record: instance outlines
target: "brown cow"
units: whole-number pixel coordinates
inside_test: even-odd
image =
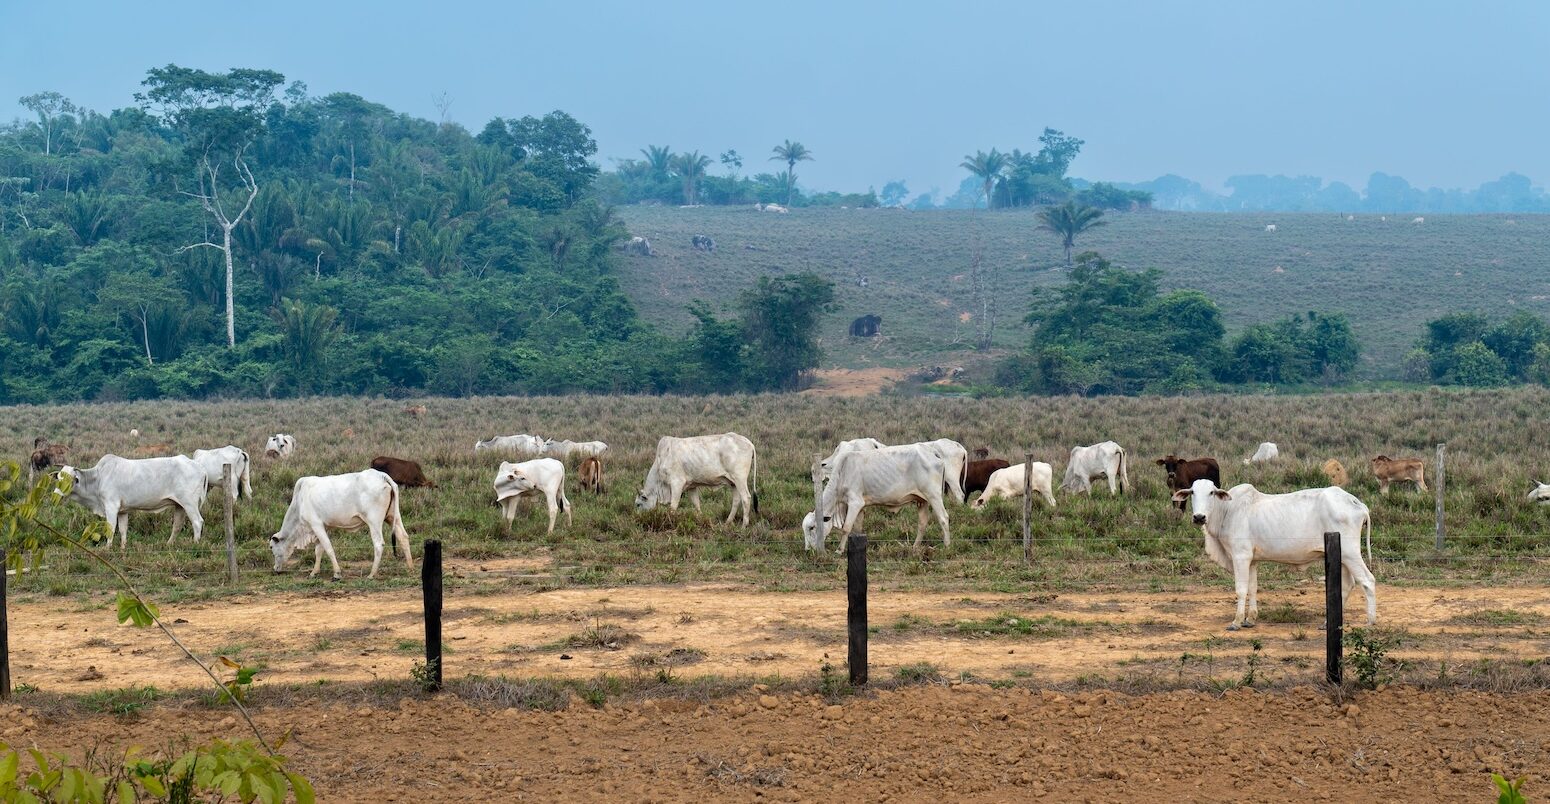
[[[1191,488],[1195,480],[1206,479],[1211,480],[1216,486],[1221,487],[1220,469],[1217,460],[1213,458],[1203,458],[1188,460],[1170,454],[1155,461],[1157,465],[1164,467],[1167,473],[1167,480],[1169,491],[1177,491]],[[1181,511],[1185,510],[1186,502],[1172,503]]]
[[[973,450],[971,454],[972,460],[981,461],[989,459],[990,450],[986,447],[981,447]]]
[[[378,456],[371,461],[370,468],[388,474],[400,487],[422,487],[435,488],[435,483],[424,476],[419,464],[413,461],[385,456]]]
[[[1344,466],[1337,460],[1332,458],[1328,460],[1323,464],[1322,469],[1323,473],[1327,476],[1333,486],[1342,487],[1349,483],[1349,476]]]
[[[1011,466],[1009,462],[1003,459],[982,459],[968,462],[966,472],[964,484],[964,493],[965,499],[975,491],[984,492],[987,488],[990,476],[996,471]]]
[[[580,465],[578,473],[581,489],[597,494],[604,494],[604,480],[603,467],[600,460],[595,455],[585,459]]]
[[[422,417],[426,414],[428,409],[425,405],[421,404],[417,405],[406,406],[403,410],[404,414],[417,418]]]
[[[65,464],[64,459],[70,448],[66,445],[52,444],[44,437],[37,437],[34,443],[35,449],[29,460],[29,483],[33,480],[37,474]]]
[[[1373,471],[1379,482],[1381,493],[1387,494],[1390,484],[1395,481],[1406,482],[1414,482],[1421,493],[1427,491],[1424,479],[1424,464],[1420,458],[1403,458],[1391,459],[1383,454],[1372,459],[1371,463]]]

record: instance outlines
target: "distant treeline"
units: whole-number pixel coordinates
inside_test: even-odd
[[[1114,182],[1112,187],[1150,193],[1153,207],[1168,211],[1390,213],[1521,213],[1550,212],[1550,196],[1543,188],[1534,186],[1529,178],[1514,172],[1470,190],[1414,187],[1403,178],[1379,172],[1373,173],[1361,191],[1339,181],[1327,182],[1315,176],[1243,175],[1230,177],[1225,184],[1230,191],[1226,196],[1205,189],[1198,183],[1171,173],[1148,182],[1132,183]],[[1073,180],[1078,187],[1097,186],[1081,180]]]

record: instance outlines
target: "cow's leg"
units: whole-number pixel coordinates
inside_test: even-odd
[[[1112,497],[1118,493],[1117,486],[1116,472],[1106,472],[1105,476]]]
[[[202,514],[198,505],[194,504],[189,506],[185,509],[193,534],[193,540],[196,544],[200,541],[202,536],[203,522]]]
[[[1367,626],[1373,626],[1377,623],[1376,607],[1375,578],[1366,564],[1358,556],[1356,559],[1343,561],[1343,581],[1345,585],[1345,595],[1348,596],[1352,585],[1361,586],[1367,605]]]
[[[1056,500],[1050,488],[1046,487],[1039,490],[1044,499],[1051,508],[1056,508]]]
[[[936,516],[937,520],[941,527],[943,535],[943,544],[944,548],[949,547],[951,542],[950,537],[949,523],[947,513],[940,498],[931,500],[931,507]]]
[[[1257,624],[1257,604],[1258,562],[1251,561],[1249,565],[1249,574],[1248,597],[1247,616],[1243,624],[1244,628],[1250,628]]]
[[[684,490],[684,484],[680,481],[674,481],[669,483],[669,494],[668,496],[669,510],[675,512],[678,510]],[[695,503],[698,511],[698,497],[696,493],[691,492],[691,502]]]
[[[574,528],[573,517],[573,507],[566,496],[562,485],[558,490],[558,497],[566,517],[567,527]]]
[[[914,547],[918,549],[922,546],[925,533],[927,529],[930,517],[928,512],[927,505],[923,502],[917,502],[917,515],[918,521],[917,534],[914,543]]]
[[[509,536],[512,530],[512,524],[517,511],[517,497],[509,497],[500,501],[502,512],[504,519],[504,533]]]
[[[177,535],[183,527],[185,516],[184,512],[181,508],[174,506],[172,514],[172,529],[167,544],[173,544]]]
[[[382,532],[382,520],[372,519],[368,523],[368,530],[373,550],[373,558],[371,570],[367,579],[374,579],[378,571],[384,548]],[[336,580],[340,576],[336,569]]]
[[[324,554],[322,543],[314,539],[314,555],[315,557],[314,566],[309,574],[309,577],[315,577],[320,570]]]
[[[689,499],[695,510],[696,514],[702,513],[701,489],[695,488],[688,491]]]
[[[316,526],[318,544],[327,556],[333,573],[332,578],[336,581],[342,580],[342,573],[333,547],[324,527],[320,524]],[[380,560],[381,546],[379,530],[376,540],[376,558]],[[317,571],[316,566],[313,572],[314,577]]]
[[[1416,483],[1419,492],[1426,493],[1428,489],[1425,483],[1423,475],[1418,475],[1416,479]]]
[[[117,506],[110,503],[104,505],[104,516],[110,527],[109,542],[110,546],[114,534],[119,535],[119,546],[121,550],[126,549],[127,543],[128,517],[127,512],[120,511]]]
[[[1233,571],[1237,601],[1235,618],[1226,630],[1237,631],[1243,626],[1245,617],[1251,565],[1248,557],[1233,556]]]
[[[552,535],[554,528],[558,511],[556,496],[553,494],[546,494],[546,504],[548,515],[548,526],[547,533]]]
[[[1386,495],[1388,494],[1390,484],[1388,480],[1380,479],[1379,483],[1380,487],[1380,493]]]

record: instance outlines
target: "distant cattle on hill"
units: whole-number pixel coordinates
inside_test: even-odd
[[[692,247],[696,250],[712,253],[716,251],[716,243],[714,239],[708,236],[696,234],[692,238]]]
[[[868,314],[855,319],[851,324],[849,332],[852,337],[874,337],[880,334],[881,317],[873,314]]]

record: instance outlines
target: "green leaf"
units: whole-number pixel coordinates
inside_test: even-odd
[[[167,790],[165,786],[159,778],[154,776],[142,776],[137,779],[141,786],[152,795],[158,798],[167,798]]]
[[[11,751],[4,757],[0,759],[0,786],[4,786],[14,782],[17,776],[19,761],[19,756],[16,752]]]
[[[298,804],[315,804],[315,792],[307,779],[299,774],[287,771],[284,773],[289,782]]]
[[[154,604],[146,603],[124,592],[119,592],[118,597],[118,622],[122,624],[127,621],[132,621],[136,627],[148,627],[154,623],[159,611]]]
[[[120,780],[117,786],[117,799],[120,804],[134,804],[136,798],[133,787],[128,780]]]

